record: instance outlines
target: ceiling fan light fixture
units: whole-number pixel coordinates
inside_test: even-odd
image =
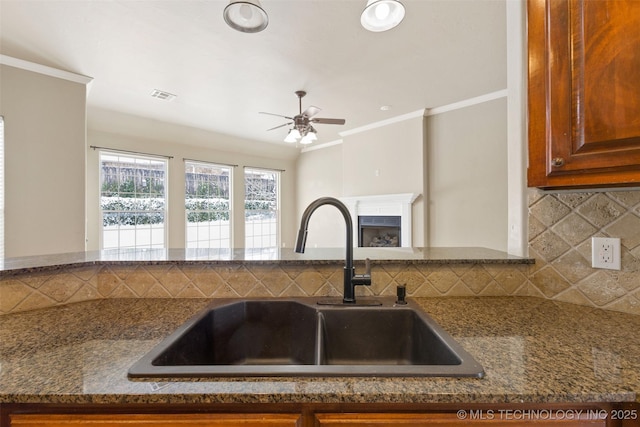
[[[268,16],[260,4],[259,0],[231,0],[224,10],[223,15],[225,22],[232,28],[238,31],[248,33],[255,33],[264,30],[268,24]]]
[[[309,136],[305,135],[305,137],[304,135],[300,141],[300,144],[306,144],[304,145],[311,144],[313,142]]]
[[[292,125],[283,141],[289,143],[294,143],[300,141],[301,144],[309,144],[317,140],[317,132],[311,123],[320,124],[345,125],[345,119],[329,118],[316,118],[315,115],[322,110],[318,107],[312,106],[308,107],[303,113],[302,108],[302,98],[306,95],[305,91],[300,90],[295,92],[299,101],[298,115],[290,116],[266,112],[259,112],[259,114],[267,114],[282,117],[290,121],[267,130],[269,131],[282,128],[286,126]]]
[[[368,0],[365,8],[361,15],[361,25],[366,29],[373,32],[381,32],[389,30],[397,26],[404,19],[405,13],[404,5],[397,0]]]
[[[300,141],[301,144],[310,144],[313,142],[317,140],[316,130],[311,126],[309,126],[309,127]]]
[[[285,142],[290,143],[294,143],[298,141],[301,137],[300,133],[297,129],[293,128],[289,132],[284,140]]]

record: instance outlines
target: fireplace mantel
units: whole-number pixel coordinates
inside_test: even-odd
[[[401,216],[401,247],[412,247],[412,204],[420,194],[412,193],[401,193],[397,194],[341,197],[340,199],[348,208],[352,218],[354,234],[354,241],[357,242],[358,222],[358,217],[363,215],[370,216]]]

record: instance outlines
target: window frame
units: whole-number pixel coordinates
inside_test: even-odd
[[[187,184],[187,164],[198,165],[205,167],[216,167],[228,170],[229,177],[228,180],[229,189],[228,208],[229,223],[228,227],[229,237],[228,236],[229,246],[226,248],[209,246],[206,248],[211,249],[225,250],[232,251],[234,244],[234,204],[233,200],[234,196],[234,187],[233,183],[234,177],[234,165],[230,165],[222,163],[210,162],[188,159],[184,159],[185,177],[184,181],[185,191],[185,222],[184,227],[185,231],[184,244],[186,249],[199,249],[199,246],[193,247],[189,247],[189,223],[188,218],[190,210],[186,207],[187,199],[187,192],[186,188]],[[208,242],[212,242],[210,238]],[[200,240],[196,240],[196,242],[200,242]]]
[[[123,250],[146,249],[167,249],[169,246],[168,241],[170,220],[169,215],[169,157],[128,151],[124,150],[123,151],[99,148],[98,151],[98,165],[99,177],[98,182],[99,224],[99,246],[100,250]],[[118,230],[118,247],[104,247],[104,213],[102,204],[103,192],[103,169],[102,165],[103,161],[103,156],[114,156],[118,158],[129,158],[134,160],[144,160],[154,162],[160,162],[164,165],[163,188],[163,199],[164,203],[162,229],[162,246],[154,246],[152,238],[150,238],[150,243],[142,245],[135,244],[123,246],[120,244],[121,240],[120,230]],[[137,235],[133,240],[137,242]]]
[[[248,253],[255,252],[258,248],[263,250],[259,252],[264,252],[266,250],[278,249],[281,245],[281,236],[282,230],[281,217],[282,205],[281,207],[282,170],[257,167],[244,166],[244,204],[243,208],[244,226],[244,234],[243,238],[244,242],[245,252]],[[247,180],[248,172],[259,173],[271,173],[275,175],[276,185],[276,194],[275,225],[276,229],[274,234],[275,236],[275,246],[259,246],[261,247],[249,246],[247,243],[248,236],[247,229],[247,214],[246,203],[249,201],[247,193]]]

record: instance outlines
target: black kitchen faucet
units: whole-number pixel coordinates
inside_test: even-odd
[[[355,286],[360,285],[371,285],[371,275],[369,259],[366,260],[366,270],[365,274],[355,274],[355,269],[353,265],[353,228],[351,216],[347,208],[342,202],[335,198],[329,197],[323,197],[314,201],[307,207],[302,216],[300,227],[296,241],[295,252],[300,253],[304,253],[306,242],[308,224],[311,216],[318,207],[325,205],[331,205],[337,208],[342,214],[345,220],[346,228],[346,255],[344,271],[344,279],[343,304],[355,304]]]

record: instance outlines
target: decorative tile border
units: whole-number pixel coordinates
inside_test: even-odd
[[[52,272],[37,272],[0,279],[0,314],[30,310],[81,301],[106,298],[187,298],[336,296],[342,295],[343,267],[338,265],[234,264],[150,265],[107,265],[73,268]],[[527,276],[529,265],[491,264],[423,264],[389,263],[372,267],[373,283],[371,287],[357,287],[357,295],[395,295],[397,285],[406,285],[408,295],[417,297],[529,295]]]
[[[54,271],[34,272],[10,276],[0,279],[0,314],[38,309],[75,302],[97,299],[100,297],[97,291],[98,287],[98,266],[84,266],[82,267],[70,268]]]

